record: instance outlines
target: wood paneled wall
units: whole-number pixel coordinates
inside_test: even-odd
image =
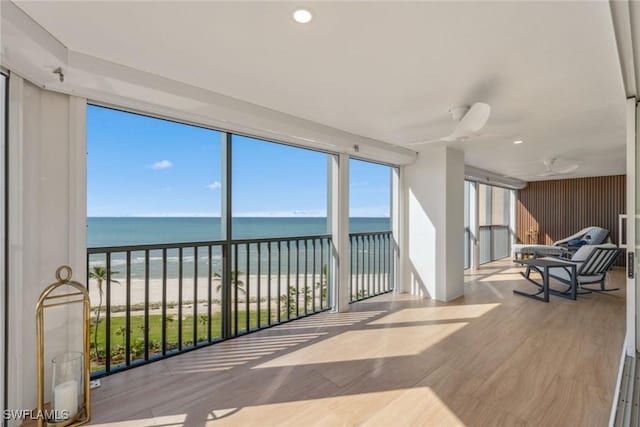
[[[538,231],[538,244],[549,244],[573,234],[583,228],[589,226],[599,226],[610,230],[612,241],[618,245],[618,215],[625,212],[625,175],[529,182],[526,188],[517,192],[516,212],[517,224],[516,231],[518,242],[529,243],[528,231],[533,228]]]

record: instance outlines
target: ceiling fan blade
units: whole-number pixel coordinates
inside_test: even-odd
[[[455,138],[452,140],[457,140],[461,138],[468,137],[479,132],[486,124],[489,118],[491,109],[488,104],[479,102],[472,105],[468,112],[463,117],[458,124],[450,137]]]
[[[445,138],[448,138],[447,137],[443,138],[436,139],[424,141],[414,142],[405,145],[410,146],[419,145],[432,143],[445,141],[446,142],[447,140]]]
[[[473,104],[460,120],[457,126],[451,134],[441,138],[427,141],[418,142],[407,144],[408,145],[416,145],[437,142],[450,142],[463,141],[476,134],[487,124],[491,109],[489,105],[485,103],[478,102]]]
[[[555,172],[559,174],[569,174],[577,169],[578,169],[579,165],[577,164],[573,164],[561,169],[557,169]]]
[[[552,170],[548,170],[544,173],[538,174],[538,176],[543,177],[558,176],[571,174],[574,171],[580,166],[576,164],[568,166],[562,169]]]
[[[511,139],[512,137],[508,135],[504,134],[488,133],[480,132],[473,136],[476,137],[482,137],[489,138],[487,137],[496,138],[507,138]]]

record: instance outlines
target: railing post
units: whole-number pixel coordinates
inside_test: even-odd
[[[222,136],[222,201],[221,230],[224,236],[224,243],[222,247],[222,255],[223,259],[221,279],[221,330],[222,340],[232,336],[231,284],[232,258],[232,134],[225,132]]]
[[[106,309],[105,318],[105,370],[108,374],[111,369],[111,276],[112,272],[111,265],[111,253],[107,251],[106,258],[106,298],[105,311]],[[96,328],[100,327],[96,324]]]

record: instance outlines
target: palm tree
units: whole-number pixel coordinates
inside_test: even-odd
[[[117,328],[115,332],[116,335],[121,336],[122,336],[123,343],[122,345],[124,349],[126,346],[126,331],[127,331],[126,327],[122,326],[118,328]]]
[[[233,285],[235,283],[239,291],[243,292],[241,293],[246,293],[245,289],[243,289],[244,283],[242,280],[237,279],[238,277],[239,276],[243,274],[243,272],[239,272],[233,271],[231,273],[231,281]],[[222,283],[219,283],[216,288],[216,292],[220,292],[222,287]],[[215,272],[213,275],[214,278],[221,279],[221,275],[219,273]]]
[[[322,268],[322,275],[323,273],[322,283],[320,282],[316,282],[316,288],[321,291],[320,292],[320,296],[321,300],[322,301],[326,300],[327,296],[327,284],[328,272],[328,268],[327,264],[324,264]]]
[[[97,310],[96,317],[94,336],[94,345],[96,360],[98,357],[98,327],[100,320],[101,308],[103,301],[103,284],[106,279],[107,281],[107,271],[105,267],[101,266],[94,266],[90,272],[89,277],[96,280],[97,285],[99,292],[99,302]],[[120,283],[119,281],[112,279],[111,280],[112,283]],[[111,274],[118,274],[118,271],[111,271]]]

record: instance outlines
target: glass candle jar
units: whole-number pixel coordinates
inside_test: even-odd
[[[77,415],[82,401],[83,381],[83,353],[79,352],[69,352],[58,355],[52,359],[53,366],[52,391],[52,403],[51,408],[53,413],[54,421],[58,422],[70,419]]]

